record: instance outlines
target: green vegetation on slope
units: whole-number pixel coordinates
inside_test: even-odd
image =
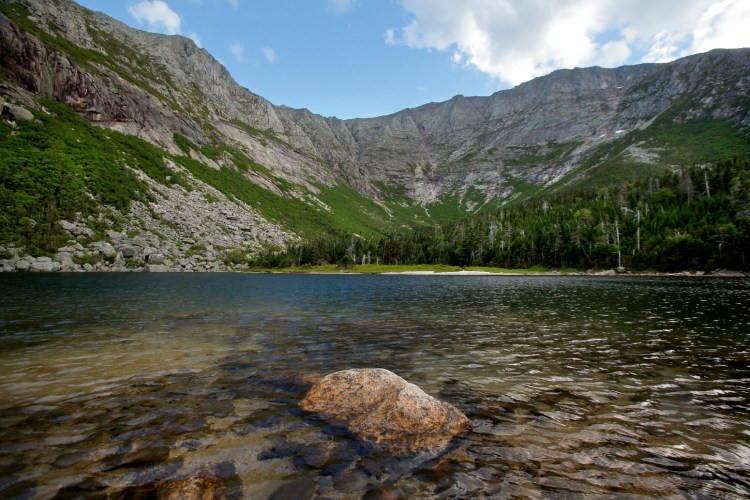
[[[290,144],[277,136],[272,130],[266,129],[259,129],[239,120],[230,120],[230,123],[244,131],[248,134],[261,140],[261,142],[264,146],[267,145],[267,140],[272,141],[284,146],[290,150],[294,150],[294,147]]]
[[[319,186],[320,192],[316,197],[328,206],[332,210],[323,214],[325,219],[329,220],[331,225],[344,234],[350,234],[354,233],[369,237],[375,235],[385,235],[392,223],[389,215],[385,209],[374,201],[348,186],[340,183],[333,187]]]
[[[435,201],[424,204],[418,203],[407,192],[405,188],[386,185],[382,183],[376,183],[382,195],[384,204],[392,215],[391,222],[385,233],[401,227],[408,228],[429,227],[438,224],[444,224],[464,217],[468,214],[485,209],[500,202],[496,199],[487,200],[485,194],[474,188],[470,188],[464,194],[456,191],[441,194]]]
[[[263,267],[333,263],[346,266],[356,263],[415,264],[525,268],[540,266],[552,268],[613,268],[621,265],[629,269],[671,271],[688,269],[705,270],[721,267],[750,269],[750,163],[734,160],[709,168],[689,168],[654,179],[623,183],[583,194],[560,195],[552,199],[531,201],[516,207],[481,213],[450,224],[422,230],[395,233],[383,238],[369,240],[361,238],[327,238],[290,247],[285,253],[269,253],[258,258],[255,263]]]
[[[518,146],[514,148],[519,150],[519,155],[514,158],[508,158],[503,163],[508,166],[522,166],[533,165],[562,160],[569,155],[578,147],[582,144],[580,141],[565,142],[561,143],[550,141],[544,146]]]
[[[558,186],[568,186],[573,188],[606,186],[614,182],[629,181],[663,174],[667,166],[689,166],[728,161],[736,158],[746,162],[750,161],[750,135],[739,130],[728,121],[719,119],[688,119],[684,117],[686,104],[684,99],[674,104],[657,118],[651,126],[643,130],[634,130],[597,148],[578,168],[559,182]],[[631,155],[627,150],[631,146],[656,154],[655,163],[647,163]]]
[[[129,169],[139,169],[158,182],[193,189],[188,179],[168,167],[165,157],[177,162],[194,176],[233,199],[247,204],[269,220],[312,241],[328,240],[336,262],[348,254],[383,256],[387,260],[417,262],[448,259],[451,264],[487,264],[486,243],[465,253],[442,243],[409,255],[407,243],[381,238],[395,230],[402,231],[389,238],[403,238],[408,243],[412,228],[423,228],[420,234],[432,232],[436,223],[452,229],[452,223],[474,213],[467,221],[490,219],[497,213],[522,213],[532,200],[548,197],[554,190],[504,176],[516,188],[510,200],[488,199],[479,188],[444,193],[433,203],[421,206],[403,189],[381,186],[385,201],[380,204],[342,183],[311,188],[295,184],[254,161],[234,145],[218,142],[216,130],[208,121],[209,110],[200,104],[200,91],[196,84],[177,90],[186,100],[179,103],[156,90],[174,85],[163,65],[96,27],[91,17],[82,20],[100,50],[85,49],[38,27],[22,3],[1,2],[0,11],[53,50],[62,53],[95,76],[116,74],[180,111],[182,106],[191,108],[215,142],[198,145],[178,133],[173,138],[184,154],[170,155],[138,138],[95,128],[60,103],[44,102],[53,115],[38,113],[38,122],[19,123],[16,129],[6,123],[0,123],[0,199],[3,203],[1,240],[29,245],[31,252],[51,252],[66,236],[55,224],[55,220],[98,214],[102,204],[126,211],[132,199],[148,200],[149,190]],[[696,100],[686,95],[659,116],[648,129],[632,131],[602,146],[579,168],[557,186],[558,192],[588,200],[585,190],[598,186],[634,186],[637,179],[660,176],[672,165],[691,165],[738,158],[741,163],[750,161],[749,139],[727,121],[690,118]],[[520,147],[504,162],[506,167],[539,166],[553,168],[567,160],[579,142],[550,143]],[[451,167],[468,174],[472,163],[489,162],[494,150],[484,151],[477,145],[487,142],[485,135]],[[230,123],[269,145],[295,151],[294,147],[270,130],[262,130],[235,119]],[[636,159],[625,151],[632,146],[658,153],[657,166]],[[501,248],[500,254],[512,259],[492,264],[516,266],[520,257]],[[196,152],[220,165],[217,170],[190,157]],[[578,265],[605,262],[587,256],[585,260],[565,259]],[[603,229],[615,219],[610,215],[599,220]],[[331,260],[325,252],[316,252],[316,260]],[[721,201],[720,189],[710,199],[712,204]],[[52,33],[61,33],[65,30],[51,22]],[[710,208],[728,213],[722,204]],[[373,249],[370,240],[386,246]],[[665,198],[665,193],[657,190],[656,199]],[[720,224],[709,217],[706,224]],[[602,242],[609,233],[602,229]],[[705,202],[698,195],[696,205]],[[263,177],[261,184],[251,181]]]
[[[0,206],[4,207],[0,215],[0,241],[27,245],[31,253],[49,253],[68,238],[55,222],[62,219],[75,219],[77,213],[87,216],[99,213],[98,203],[127,211],[131,200],[148,197],[148,189],[125,165],[139,169],[161,184],[177,184],[190,187],[183,177],[166,166],[159,149],[140,139],[112,131],[106,131],[93,126],[67,107],[57,102],[41,100],[41,103],[50,114],[37,112],[35,121],[21,121],[15,127],[0,121]]]
[[[347,207],[352,212],[347,214],[343,207],[337,206],[330,212],[312,202],[304,201],[290,192],[291,188],[279,179],[271,179],[282,186],[278,187],[284,194],[278,194],[250,181],[240,169],[224,166],[219,169],[215,169],[186,156],[178,155],[172,159],[187,169],[193,176],[218,190],[227,196],[241,201],[260,213],[265,219],[281,224],[285,229],[296,232],[307,237],[314,237],[326,232],[352,232],[361,231],[371,234],[373,230],[363,231],[365,227],[357,223],[362,219],[363,207],[357,204]],[[335,201],[342,195],[330,194]],[[356,218],[352,223],[354,214]],[[331,192],[335,193],[335,187]]]
[[[243,202],[256,210],[267,219],[307,238],[316,238],[326,234],[342,235],[356,233],[366,237],[383,236],[392,226],[394,219],[382,205],[343,184],[332,186],[318,185],[316,194],[274,175],[265,167],[251,160],[241,151],[229,145],[219,144],[199,146],[177,133],[173,138],[185,155],[166,155],[164,151],[139,138],[95,127],[65,105],[54,101],[39,100],[47,112],[35,112],[36,121],[19,121],[15,126],[0,120],[0,201],[3,207],[0,222],[0,241],[26,246],[31,254],[49,254],[70,239],[56,221],[98,215],[103,204],[127,213],[132,200],[149,201],[149,187],[138,180],[132,169],[140,170],[159,183],[193,189],[186,176],[166,166],[165,156],[185,168],[196,178],[217,189],[229,197]],[[192,149],[213,160],[230,164],[217,170],[189,157]],[[278,192],[262,187],[247,177],[248,173],[259,174],[277,186]]]
[[[268,220],[281,224],[284,228],[309,238],[317,237],[324,233],[345,234],[356,233],[369,236],[385,234],[384,229],[390,224],[389,215],[381,205],[342,183],[332,186],[318,185],[316,194],[274,175],[265,167],[253,161],[238,149],[223,144],[199,146],[180,134],[174,134],[175,142],[185,154],[174,156],[173,160],[187,169],[195,177],[217,189],[227,196],[242,201],[256,210]],[[230,158],[235,168],[224,166],[217,170],[189,157],[192,149],[214,160],[220,157]],[[244,174],[252,171],[260,174],[277,187],[279,194],[253,182]]]
[[[615,266],[617,253],[627,267],[671,270],[684,266],[703,268],[724,265],[743,268],[748,235],[747,202],[750,182],[745,161],[725,162],[714,169],[689,169],[657,179],[627,183],[585,195],[561,195],[551,200],[510,206],[504,210],[486,208],[476,215],[449,225],[468,210],[467,201],[483,202],[480,192],[446,196],[426,208],[407,203],[408,197],[391,195],[392,217],[381,205],[346,186],[322,187],[315,197],[331,209],[320,206],[309,192],[273,176],[239,151],[223,146],[199,146],[176,134],[175,140],[187,154],[192,148],[213,159],[228,155],[237,166],[213,169],[183,154],[171,157],[195,177],[258,210],[263,216],[305,236],[310,242],[290,248],[286,253],[268,252],[257,260],[258,265],[275,266],[363,261],[393,264],[468,265],[523,267],[538,265],[581,268]],[[0,201],[3,207],[0,239],[28,245],[32,253],[49,253],[68,238],[56,224],[56,220],[98,214],[98,202],[126,212],[131,200],[148,197],[148,190],[125,165],[141,170],[158,182],[192,188],[183,176],[166,166],[162,151],[138,138],[96,128],[59,102],[41,102],[51,114],[37,113],[37,121],[21,122],[15,127],[0,122]],[[280,195],[251,182],[244,174],[252,170],[266,174],[281,190]],[[427,228],[425,221],[444,221],[444,226],[383,236],[392,227],[419,225]],[[355,233],[363,237],[342,236]]]

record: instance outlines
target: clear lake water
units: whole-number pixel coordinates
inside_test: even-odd
[[[218,478],[225,498],[331,498],[684,497],[747,498],[750,494],[750,279],[548,276],[397,276],[225,274],[0,274],[0,498],[150,498],[165,481],[201,476]],[[472,421],[472,430],[441,453],[399,459],[377,450],[333,424],[302,411],[297,404],[307,391],[306,378],[348,368],[388,368],[437,398],[457,405]]]

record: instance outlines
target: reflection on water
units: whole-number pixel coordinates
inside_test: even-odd
[[[149,496],[168,480],[204,476],[220,479],[227,497],[280,498],[323,496],[333,498],[443,496],[648,495],[743,497],[750,495],[750,287],[748,280],[641,278],[210,275],[6,275],[0,277],[0,497],[44,498]],[[473,430],[442,455],[400,460],[382,455],[336,427],[311,417],[295,406],[306,390],[305,376],[354,367],[385,367],[463,410],[473,420]]]

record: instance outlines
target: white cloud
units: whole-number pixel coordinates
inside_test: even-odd
[[[726,0],[715,4],[705,11],[693,31],[693,42],[692,49],[696,52],[701,52],[716,48],[738,48],[750,46],[750,35],[748,27],[750,20],[750,2],[743,0]]]
[[[202,40],[200,36],[196,32],[192,32],[189,36],[189,37],[198,47],[202,47]]]
[[[653,62],[669,61],[681,56],[720,47],[724,48],[750,46],[750,30],[746,27],[750,14],[750,0],[610,0],[479,0],[399,0],[405,10],[413,15],[413,22],[399,28],[386,30],[384,38],[388,45],[400,44],[415,48],[450,52],[452,63],[475,68],[503,82],[515,85],[559,68],[596,65],[613,66],[644,61]]]
[[[231,52],[237,61],[242,63],[246,61],[244,52],[245,50],[244,45],[240,43],[234,43],[229,46],[230,53]]]
[[[204,4],[204,0],[187,0],[187,3],[198,6],[203,6]],[[239,7],[239,0],[226,0],[226,1],[231,7],[235,8],[235,9]]]
[[[171,9],[167,3],[161,0],[145,0],[128,7],[128,12],[140,23],[146,23],[149,30],[162,32],[168,34],[176,34],[180,32],[182,19],[176,12]]]
[[[623,40],[613,41],[605,43],[600,47],[599,64],[606,67],[613,67],[621,64],[629,59],[632,53],[630,46]]]
[[[644,62],[652,62],[659,63],[668,62],[675,59],[680,51],[677,37],[671,33],[664,31],[660,31],[652,36],[649,42],[648,51],[642,58]]]
[[[394,29],[387,29],[384,35],[385,41],[387,45],[395,45],[397,44],[395,31]]]
[[[360,0],[325,0],[325,5],[326,11],[331,13],[338,14],[343,14],[349,12],[353,10],[360,5]]]
[[[263,47],[261,50],[264,56],[269,63],[273,63],[278,60],[278,56],[274,49],[270,47]]]

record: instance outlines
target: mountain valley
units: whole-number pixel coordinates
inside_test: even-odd
[[[532,200],[663,175],[676,169],[733,160],[750,161],[750,49],[716,50],[664,64],[561,70],[487,97],[458,97],[376,118],[342,120],[276,105],[240,86],[217,60],[187,38],[142,32],[67,0],[12,0],[0,4],[0,163],[2,219],[0,234],[4,270],[225,270],[244,265],[230,256],[251,256],[330,235],[371,239],[404,230],[454,222],[466,216],[504,209]]]

